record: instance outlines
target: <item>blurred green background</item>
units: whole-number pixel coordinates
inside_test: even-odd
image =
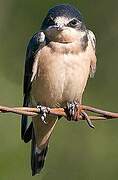
[[[113,111],[118,111],[118,85],[117,81],[118,77],[118,0],[106,0],[98,1],[92,0],[88,1],[84,0],[67,1],[45,0],[42,1],[38,0],[0,0],[0,105],[18,106],[22,106],[22,84],[24,67],[24,63],[26,47],[30,37],[39,30],[42,19],[45,15],[48,9],[58,3],[70,3],[79,8],[84,16],[88,28],[90,28],[96,34],[97,42],[97,59],[98,59],[96,75],[94,79],[89,80],[84,96],[84,103]],[[103,122],[95,122],[96,129],[94,130],[88,128],[86,122],[74,123],[63,121],[58,122],[51,140],[49,151],[45,165],[45,167],[39,176],[32,177],[30,167],[30,144],[24,144],[20,139],[20,117],[12,114],[7,114],[3,115],[0,115],[0,180],[29,180],[33,179],[40,180],[79,180],[118,180],[118,120]]]

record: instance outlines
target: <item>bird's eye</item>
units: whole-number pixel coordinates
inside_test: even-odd
[[[74,19],[70,21],[68,25],[68,26],[72,27],[76,27],[76,26],[78,23],[79,22],[75,19]]]

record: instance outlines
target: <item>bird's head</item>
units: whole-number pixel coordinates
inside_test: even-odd
[[[50,41],[54,41],[62,43],[70,43],[77,40],[78,39],[80,39],[86,35],[86,27],[84,23],[83,18],[81,14],[77,9],[70,5],[66,4],[62,4],[54,7],[49,10],[47,15],[44,20],[41,28],[43,32],[44,32],[46,36]]]

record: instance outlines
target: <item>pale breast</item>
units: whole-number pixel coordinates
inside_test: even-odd
[[[33,81],[32,88],[31,92],[32,96],[36,103],[52,107],[59,106],[66,103],[67,101],[71,101],[76,100],[80,101],[89,75],[90,65],[90,59],[87,54],[86,52],[79,52],[78,54],[76,49],[72,51],[72,50],[71,46],[69,51],[67,51],[67,47],[65,54],[63,51],[57,50],[60,48],[52,48],[52,46],[45,46],[45,47],[41,49],[38,53],[36,58],[38,62],[36,75]]]

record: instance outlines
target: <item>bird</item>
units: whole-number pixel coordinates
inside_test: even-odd
[[[38,108],[40,112],[38,116],[33,117],[33,120],[29,123],[26,115],[22,115],[21,124],[21,136],[22,140],[26,143],[31,141],[31,162],[32,176],[39,174],[42,169],[44,165],[46,154],[47,154],[50,137],[57,122],[60,117],[47,114],[48,108],[59,107],[66,107],[69,113],[68,120],[76,120],[74,114],[75,116],[76,103],[81,104],[82,100],[83,93],[85,89],[87,82],[88,78],[94,76],[96,69],[96,39],[94,33],[86,27],[83,17],[79,10],[72,5],[68,4],[58,4],[48,10],[47,14],[44,19],[38,32],[36,32],[30,40],[27,48],[26,55],[24,77],[24,85],[23,89],[24,99],[23,106],[26,107],[30,106]]]

